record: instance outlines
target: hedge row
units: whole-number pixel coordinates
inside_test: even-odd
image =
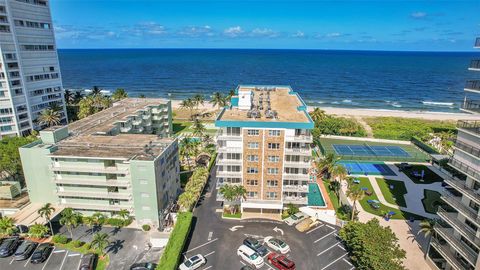
[[[177,270],[179,262],[182,256],[182,252],[191,226],[193,215],[191,212],[182,212],[178,214],[176,223],[174,228],[170,236],[166,247],[158,265],[156,269],[159,270]]]
[[[424,151],[429,154],[439,154],[439,152],[435,149],[429,145],[420,140],[421,139],[415,136],[414,136],[411,138],[411,142],[418,147]]]

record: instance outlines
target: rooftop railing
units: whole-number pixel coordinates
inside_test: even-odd
[[[457,123],[457,128],[459,128],[467,130],[471,132],[473,132],[480,135],[480,120],[459,120]]]
[[[453,229],[451,228],[444,227],[439,224],[435,224],[434,228],[437,233],[444,239],[445,239],[447,243],[451,246],[465,258],[473,265],[476,263],[477,254],[471,250],[468,246],[459,239],[455,237],[454,238]]]
[[[480,69],[480,59],[474,59],[476,60],[471,60],[470,64],[469,69]]]
[[[458,214],[454,212],[450,212],[446,211],[443,207],[439,206],[438,209],[437,213],[442,220],[444,221],[466,238],[467,238],[475,244],[480,247],[480,238],[476,236],[476,231],[474,230],[465,223],[459,220],[458,218]]]
[[[473,146],[457,139],[455,143],[455,147],[476,157],[480,157],[480,148],[478,147]]]
[[[452,267],[452,269],[458,270],[463,269],[465,269],[463,265],[452,252],[447,246],[441,244],[440,241],[434,238],[431,238],[431,246],[433,246],[437,252],[439,252],[448,262]]]
[[[480,221],[480,216],[478,215],[478,211],[475,210],[466,205],[461,201],[460,197],[455,196],[449,192],[445,190],[442,194],[441,199],[443,200],[452,207],[470,219],[475,221],[478,224]]]
[[[477,113],[480,113],[480,100],[474,100],[466,99],[463,104],[462,107],[462,109],[470,111]]]
[[[480,171],[475,168],[472,167],[457,159],[453,158],[449,160],[449,165],[450,165],[455,168],[461,172],[470,176],[476,179],[480,180]]]
[[[446,177],[445,182],[446,183],[458,191],[474,200],[475,202],[480,204],[480,196],[479,191],[474,189],[471,187],[466,185],[466,181],[454,178],[447,178]]]

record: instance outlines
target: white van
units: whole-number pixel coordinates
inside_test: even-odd
[[[256,270],[260,268],[264,265],[264,261],[262,257],[256,252],[250,248],[245,245],[241,245],[238,249],[237,251],[237,255],[239,256],[245,261],[249,264],[255,266]]]

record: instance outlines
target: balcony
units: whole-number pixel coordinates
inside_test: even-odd
[[[152,116],[151,114],[143,114],[142,117],[142,119],[146,120],[150,120]]]
[[[303,147],[299,148],[285,148],[285,153],[288,154],[304,154],[311,155],[311,148],[307,147]]]
[[[286,136],[286,141],[300,142],[307,143],[312,143],[313,141],[313,136],[309,135],[295,135],[293,136]]]
[[[283,179],[288,180],[309,180],[309,175],[307,174],[298,174],[284,173],[283,175]]]
[[[443,181],[449,185],[472,200],[476,201],[475,202],[475,203],[480,204],[480,195],[479,191],[477,191],[466,185],[465,186],[465,181],[454,178],[448,178]]]
[[[447,223],[452,227],[459,233],[479,247],[480,247],[480,238],[476,236],[476,231],[471,228],[466,224],[460,221],[457,217],[457,213],[450,213],[445,210],[441,207],[439,207],[437,213],[440,218]]]
[[[451,159],[450,159],[448,164],[454,168],[469,176],[474,178],[480,181],[480,171],[479,171],[476,169],[467,165],[458,159],[453,158]]]
[[[478,59],[474,60],[471,60],[470,65],[468,69],[471,70],[480,71],[480,60]]]
[[[436,238],[431,238],[431,240],[430,245],[436,249],[442,256],[454,270],[464,270],[465,268],[462,263],[458,260],[456,255],[451,251],[447,245],[444,245],[440,244],[439,240],[435,239]]]
[[[465,88],[464,86],[464,91],[468,91],[473,92],[480,93],[480,80],[468,80],[466,83]]]
[[[460,199],[462,197],[457,197],[448,192],[443,192],[441,199],[443,200],[459,212],[468,218],[474,221],[475,221],[477,226],[480,226],[480,216],[477,211],[464,204]]]
[[[133,119],[132,122],[133,125],[140,125],[141,124],[143,120],[141,119]]]
[[[463,104],[461,108],[464,111],[472,113],[480,113],[480,100],[476,100],[466,99]]]
[[[128,174],[128,168],[109,167],[87,166],[69,166],[62,165],[58,166],[50,166],[51,171],[70,172],[92,172],[103,173],[124,174]]]
[[[73,191],[57,191],[57,195],[63,197],[79,197],[96,199],[97,198],[118,199],[126,200],[130,200],[132,199],[132,195],[131,193],[127,193],[105,192],[95,192]]]
[[[464,243],[459,239],[455,237],[454,236],[454,229],[450,228],[447,228],[442,226],[437,223],[434,228],[435,231],[451,246],[459,253],[469,262],[473,265],[477,264],[476,263],[476,259],[478,255],[474,252]]]
[[[99,211],[106,211],[104,210],[111,211],[119,211],[123,209],[125,209],[131,212],[132,213],[134,209],[133,210],[133,206],[127,205],[104,205],[86,204],[74,203],[76,204],[70,203],[64,203],[66,204],[61,204],[62,206],[69,207],[75,209],[85,209]]]
[[[242,165],[243,160],[241,159],[223,159],[217,158],[216,164],[219,165]]]
[[[66,177],[68,178],[58,178],[54,177],[53,180],[56,184],[60,184],[81,185],[97,186],[118,187],[130,187],[130,183],[129,181],[121,180],[90,180],[82,178]]]
[[[286,192],[300,192],[307,193],[308,191],[308,186],[306,185],[283,185],[283,191]]]
[[[221,130],[216,134],[217,140],[224,140],[237,141],[241,141],[242,139],[241,133],[230,133],[224,132]]]
[[[240,147],[230,147],[222,146],[217,148],[217,152],[222,153],[242,153],[242,148]]]
[[[237,171],[239,172],[229,171],[221,171],[217,170],[216,172],[216,176],[219,177],[234,177],[238,178],[241,177],[242,173],[243,172]]]
[[[302,204],[307,204],[308,200],[307,197],[289,196],[285,196],[284,194],[283,198],[283,202],[285,203]]]
[[[468,132],[473,133],[478,136],[480,136],[480,120],[459,120],[457,123],[457,128],[462,129]]]
[[[479,147],[475,147],[466,143],[463,142],[457,139],[455,143],[454,147],[474,156],[480,158],[480,149]]]
[[[309,162],[299,162],[285,161],[284,164],[285,167],[303,168],[309,168],[311,167],[311,163]]]

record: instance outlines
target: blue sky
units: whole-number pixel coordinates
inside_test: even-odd
[[[464,1],[444,1],[440,0],[418,1],[363,1],[359,0],[343,1],[203,1],[82,0],[51,0],[51,7],[58,47],[63,48],[262,48],[386,50],[471,51],[475,37],[480,36],[480,0]]]

